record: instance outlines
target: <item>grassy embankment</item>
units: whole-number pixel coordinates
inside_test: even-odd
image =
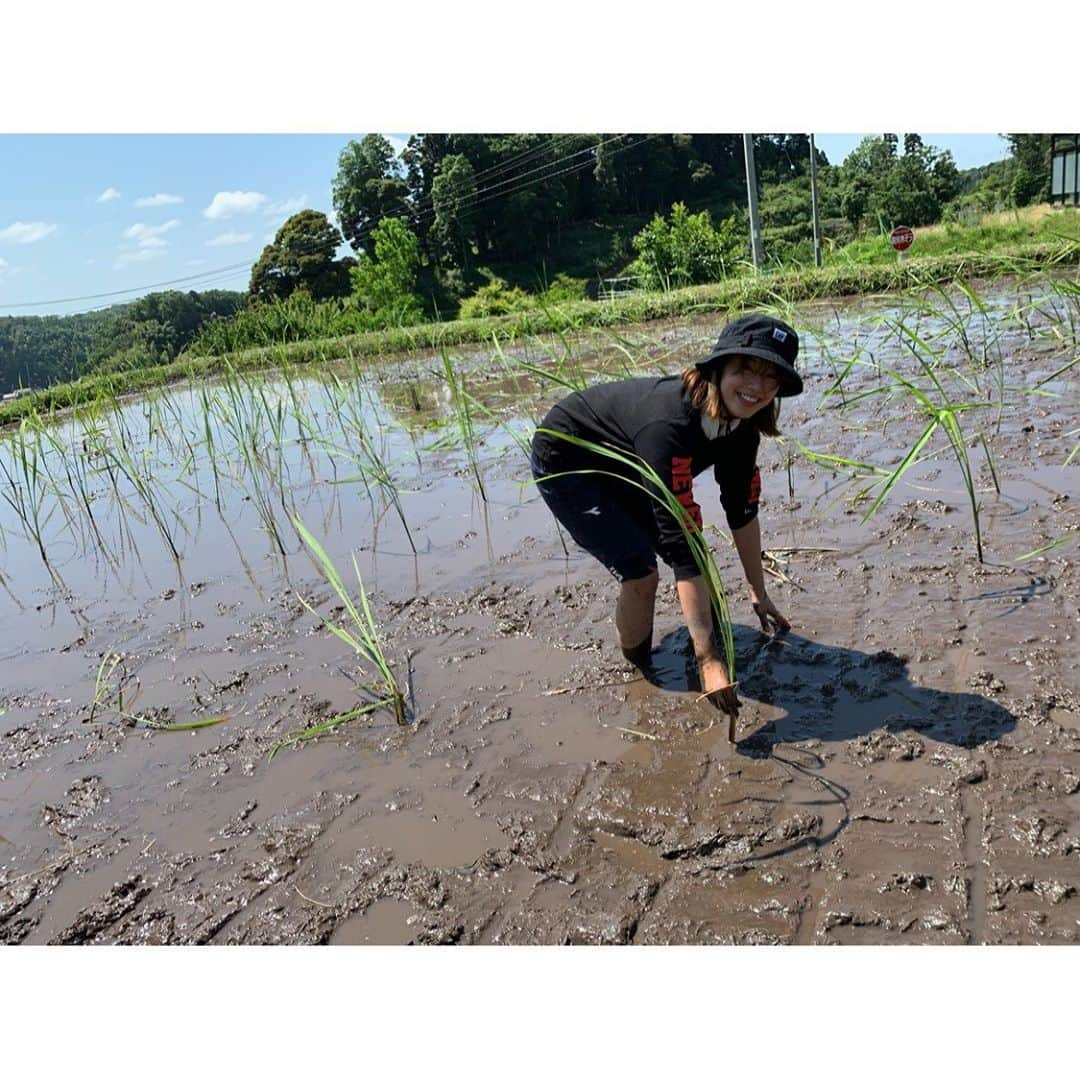
[[[990,254],[1033,243],[1080,242],[1080,215],[1073,208],[1040,205],[985,215],[977,225],[963,225],[956,223],[943,223],[914,229],[916,239],[910,251],[922,257],[969,254]],[[832,253],[830,261],[845,265],[869,265],[892,261],[896,258],[885,232],[857,239]]]
[[[916,230],[915,255],[899,261],[884,236],[860,239],[833,254],[825,267],[758,275],[750,273],[715,283],[659,293],[640,293],[610,301],[581,301],[491,318],[458,320],[244,350],[227,356],[182,357],[170,364],[128,371],[94,375],[45,388],[23,398],[0,405],[0,424],[10,423],[33,412],[40,414],[103,397],[112,397],[187,378],[196,379],[219,373],[228,364],[236,370],[272,368],[282,363],[303,364],[347,358],[408,353],[494,340],[505,343],[540,334],[645,322],[656,319],[711,312],[723,315],[752,307],[915,288],[961,279],[984,278],[1080,264],[1080,213],[1039,208],[992,216],[977,226],[939,225]]]

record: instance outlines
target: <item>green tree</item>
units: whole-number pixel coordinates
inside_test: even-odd
[[[813,212],[809,177],[808,173],[781,183],[763,186],[760,193],[759,209],[764,249],[770,263],[785,263],[811,260],[813,256]],[[837,168],[823,163],[817,170],[818,209],[821,235],[824,240],[843,242],[852,237],[851,229],[842,212]]]
[[[291,216],[279,229],[273,242],[265,248],[253,268],[248,292],[252,299],[284,299],[302,287],[316,300],[348,296],[351,290],[348,271],[353,261],[335,259],[336,251],[342,243],[341,235],[322,212],[308,209]]]
[[[403,325],[418,322],[423,314],[420,298],[414,293],[421,260],[418,239],[399,218],[383,218],[371,234],[373,255],[364,254],[350,272],[354,296],[365,309],[375,315],[378,321],[390,325]]]
[[[916,226],[929,224],[940,220],[944,204],[954,198],[960,190],[959,175],[950,153],[926,145],[918,134],[905,134],[903,155],[897,154],[898,138],[893,133],[877,137],[867,137],[848,155],[840,169],[840,193],[843,213],[856,229],[867,219],[886,228],[901,224]]]
[[[388,216],[406,216],[408,209],[408,184],[392,146],[383,135],[369,134],[359,141],[350,140],[339,156],[337,173],[332,183],[333,206],[343,235],[355,252],[367,247],[368,238],[379,221]]]
[[[781,183],[808,174],[810,165],[809,136],[805,134],[754,135],[755,167],[759,184]]]
[[[951,152],[945,151],[935,154],[931,160],[928,171],[930,185],[938,204],[941,208],[958,195],[961,189],[961,176]]]
[[[1050,187],[1049,151],[1051,138],[1046,134],[1029,134],[1015,133],[1004,136],[1009,143],[1013,164],[1013,169],[1010,194],[1012,204],[1018,207],[1049,200]]]
[[[935,221],[940,217],[940,206],[931,188],[928,175],[920,162],[905,155],[893,167],[871,192],[868,209],[871,216],[888,230],[900,224],[912,226],[926,225]]]
[[[219,290],[182,292],[171,290],[164,292],[150,293],[127,305],[96,331],[88,356],[87,370],[130,368],[167,362],[176,358],[208,320],[216,317],[227,318],[235,314],[243,304],[243,293]]]
[[[116,314],[117,307],[102,311],[66,316],[0,316],[0,394],[22,387],[39,388],[77,376],[83,370],[95,333]]]
[[[673,135],[598,135],[593,173],[601,206],[611,213],[653,211],[672,204],[687,188],[686,170],[690,157],[684,140],[677,144]]]
[[[497,316],[536,308],[536,300],[520,288],[509,286],[503,279],[494,277],[481,287],[471,296],[464,299],[460,305],[459,318],[465,319],[470,318]]]
[[[434,217],[432,233],[442,255],[462,269],[467,269],[471,262],[471,252],[475,242],[475,225],[472,219],[477,196],[477,189],[475,171],[468,158],[460,154],[451,154],[441,160],[433,180],[431,194]]]
[[[658,214],[633,238],[633,245],[639,256],[630,267],[644,288],[653,290],[676,288],[719,280],[744,253],[745,242],[736,217],[731,217],[721,223],[719,230],[715,229],[706,210],[692,216],[682,202],[671,207],[670,222]]]
[[[870,209],[875,192],[883,185],[896,162],[896,147],[895,136],[871,137],[864,139],[845,159],[841,167],[841,201],[843,213],[857,229]]]

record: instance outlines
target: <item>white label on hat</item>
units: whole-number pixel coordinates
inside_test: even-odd
[[[787,333],[784,331],[777,328],[772,329],[772,337],[776,340],[782,342],[786,341]]]

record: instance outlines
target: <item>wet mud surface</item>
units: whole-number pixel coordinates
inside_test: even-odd
[[[239,545],[252,560],[188,558],[182,577],[148,567],[137,590],[104,585],[80,607],[44,587],[20,590],[11,572],[0,671],[0,940],[6,943],[249,944],[923,944],[1074,943],[1080,933],[1080,693],[1076,545],[1020,562],[1017,556],[1079,528],[1077,466],[1061,467],[1078,417],[1073,393],[1004,414],[994,449],[1001,494],[979,473],[987,562],[974,558],[969,513],[955,465],[944,455],[910,473],[871,522],[830,469],[799,460],[790,477],[781,445],[763,446],[762,534],[788,579],[768,586],[794,630],[772,640],[757,630],[731,546],[716,532],[714,549],[732,598],[742,711],[734,747],[721,717],[700,700],[669,575],[659,594],[654,665],[646,677],[623,662],[613,635],[614,582],[576,550],[565,556],[551,519],[508,450],[488,460],[486,509],[459,460],[402,499],[421,554],[416,561],[387,516],[379,545],[340,529],[335,557],[357,545],[388,655],[406,688],[410,722],[400,727],[385,709],[269,758],[284,734],[351,708],[357,695],[355,658],[296,598],[296,590],[333,618],[337,600],[309,562],[295,556],[286,581],[252,528]],[[817,409],[821,376],[780,425],[820,451],[898,461],[918,420],[858,426]],[[225,716],[225,722],[194,731],[157,731],[91,708],[101,657],[112,648],[138,676],[140,714],[180,721]],[[698,492],[707,521],[723,521],[717,493],[705,476]],[[1024,361],[1047,373],[1062,359],[1050,348]]]

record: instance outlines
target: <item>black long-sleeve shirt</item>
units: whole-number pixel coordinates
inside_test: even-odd
[[[613,448],[625,454],[638,456],[652,467],[700,529],[702,515],[693,493],[693,478],[712,466],[729,527],[737,530],[755,518],[761,481],[755,460],[760,439],[756,429],[742,421],[729,433],[710,438],[703,427],[701,414],[691,406],[680,376],[638,378],[594,386],[572,394],[555,405],[539,426]],[[540,430],[534,440],[534,450],[548,473],[586,469],[597,469],[622,475],[640,484],[643,477],[629,467]],[[700,573],[679,523],[662,504],[626,484],[626,500],[638,498],[648,501],[655,528],[658,554],[671,566],[678,581]]]

